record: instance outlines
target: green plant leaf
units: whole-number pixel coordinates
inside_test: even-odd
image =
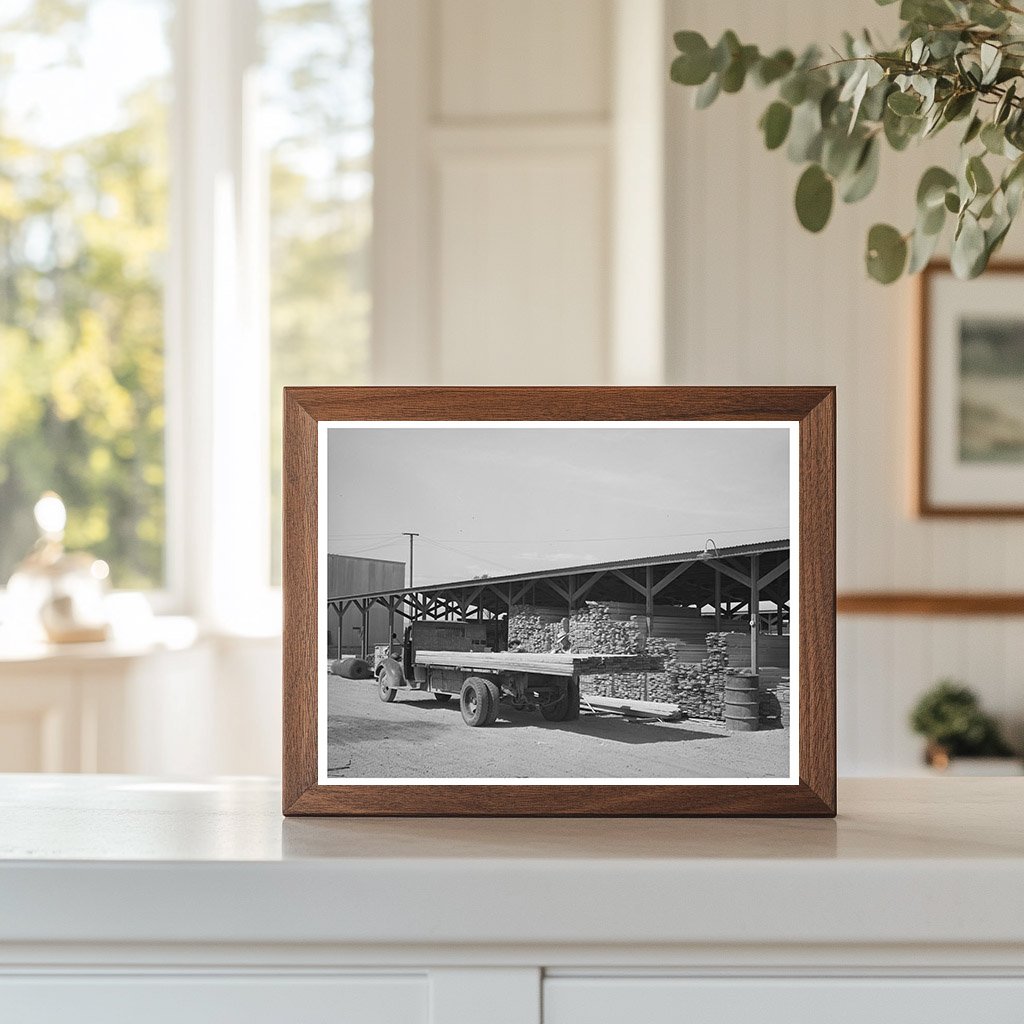
[[[794,163],[817,160],[820,156],[822,149],[822,126],[818,102],[807,100],[794,110],[788,138],[787,156]]]
[[[961,203],[958,194],[955,192],[947,192],[944,201],[944,205],[948,212],[956,214],[959,213]]]
[[[934,166],[927,169],[920,180],[917,192],[916,200],[919,209],[925,212],[935,207],[943,205],[947,190],[957,183],[956,177],[944,168]]]
[[[975,115],[970,122],[961,142],[961,146],[966,146],[978,136],[984,123]]]
[[[888,224],[876,224],[869,231],[867,241],[866,265],[869,275],[875,280],[883,284],[888,284],[898,279],[902,273],[907,260],[907,245],[905,240],[897,229]]]
[[[859,158],[852,175],[842,191],[842,200],[847,203],[855,203],[866,197],[874,187],[877,181],[880,163],[879,154],[880,148],[877,137],[871,137],[863,145]]]
[[[889,108],[893,113],[901,116],[910,115],[917,113],[920,107],[920,98],[913,94],[897,91],[895,91],[889,95],[887,103]]]
[[[999,125],[991,122],[985,124],[982,128],[980,134],[980,138],[987,151],[995,155],[1002,155],[1004,151],[1005,141],[1005,134],[1003,128]]]
[[[962,280],[973,278],[983,269],[986,261],[986,243],[985,234],[978,220],[969,211],[965,210],[953,242],[951,257],[951,266],[955,275]]]
[[[713,73],[697,90],[694,96],[694,105],[696,109],[705,109],[711,105],[720,93],[720,76]]]
[[[994,190],[994,183],[991,175],[980,156],[973,156],[968,161],[965,175],[976,194],[988,195]]]
[[[833,203],[834,191],[832,182],[819,165],[811,164],[803,173],[798,182],[795,197],[795,205],[798,218],[804,228],[812,232],[818,232],[824,228],[830,217]]]
[[[753,68],[753,76],[758,85],[764,87],[784,77],[791,71],[795,64],[795,57],[791,51],[784,49],[780,49],[770,56],[762,57]]]
[[[802,71],[795,71],[785,78],[780,87],[779,94],[780,98],[792,106],[797,108],[807,97],[807,77]]]
[[[914,232],[911,239],[907,272],[911,274],[915,274],[922,270],[930,261],[937,247],[942,231],[930,233],[922,230],[919,225]]]
[[[712,70],[720,74],[726,70],[742,47],[738,38],[733,30],[726,30],[712,51],[711,58]]]
[[[691,31],[675,32],[674,41],[681,55],[674,59],[671,65],[670,75],[673,81],[690,86],[703,84],[711,74],[711,51],[705,39],[701,34]]]
[[[785,140],[788,133],[792,119],[792,108],[780,101],[774,101],[766,110],[762,116],[760,125],[764,133],[766,149],[771,150],[779,148]]]

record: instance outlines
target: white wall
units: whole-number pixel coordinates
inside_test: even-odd
[[[1024,583],[1024,525],[1019,521],[921,521],[909,513],[913,285],[906,281],[885,289],[866,278],[861,257],[868,226],[883,219],[910,228],[917,180],[925,166],[943,159],[951,140],[941,138],[904,154],[884,153],[879,191],[855,207],[838,204],[831,224],[818,237],[807,234],[796,222],[791,196],[801,169],[763,148],[755,123],[771,97],[757,89],[719,98],[708,111],[692,110],[692,90],[667,86],[667,313],[669,382],[693,384],[836,384],[839,398],[839,496],[838,553],[840,590],[1021,590]],[[905,727],[907,713],[920,691],[945,674],[965,679],[1020,732],[1024,717],[1024,622],[1020,619],[923,619],[842,617],[839,624],[840,766],[843,773],[898,773],[915,766],[920,746]],[[778,0],[770,4],[747,0],[668,0],[668,29],[693,28],[716,40],[725,27],[764,47],[837,41],[843,28],[887,26],[878,38],[894,38],[895,8],[880,9],[868,0]],[[1006,254],[1020,255],[1024,247],[1019,229],[1008,240]]]
[[[375,7],[376,79],[374,376],[379,382],[469,384],[592,384],[618,378],[655,381],[660,374],[662,333],[660,292],[626,287],[627,278],[645,261],[660,278],[660,195],[621,189],[637,165],[660,173],[661,119],[652,119],[664,97],[658,65],[663,33],[661,0],[379,0]],[[626,11],[645,60],[636,65],[616,58],[617,20]],[[623,313],[633,319],[633,352],[626,365],[620,360]],[[633,241],[628,265],[616,266],[615,245],[625,227]]]

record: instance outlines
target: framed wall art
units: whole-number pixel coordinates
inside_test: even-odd
[[[832,388],[324,388],[286,388],[284,407],[284,814],[583,816],[776,815],[830,816],[835,814],[835,396]]]
[[[957,280],[946,263],[933,263],[921,274],[919,287],[918,387],[916,509],[921,516],[1024,516],[1024,304],[1024,263],[998,263],[990,265],[982,277],[968,281]]]

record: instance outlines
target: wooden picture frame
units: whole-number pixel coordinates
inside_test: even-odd
[[[1024,499],[979,500],[991,486],[986,478],[991,472],[984,465],[968,466],[958,475],[951,466],[953,462],[950,423],[954,414],[950,362],[957,354],[949,351],[948,339],[942,345],[942,358],[936,351],[936,335],[949,333],[944,328],[951,307],[961,313],[984,309],[992,289],[1004,286],[1008,276],[1018,277],[1017,288],[1024,284],[1024,261],[1000,261],[991,263],[981,278],[963,283],[954,278],[948,261],[933,261],[920,273],[917,283],[917,334],[915,350],[916,405],[912,504],[914,513],[921,518],[1007,518],[1024,516]],[[1019,477],[1018,491],[1024,495],[1024,462],[1008,471]],[[948,299],[936,293],[939,288],[956,288],[962,297]],[[1019,302],[1007,289],[1007,302],[1011,307]],[[1024,325],[1024,314],[1013,313],[1015,317]],[[949,494],[958,487],[962,497]],[[961,437],[965,428],[960,424]]]
[[[307,387],[284,389],[283,597],[284,605],[283,705],[283,812],[287,815],[423,816],[832,816],[836,814],[835,633],[835,390],[830,387],[583,387],[579,388]],[[320,559],[318,506],[322,451],[317,450],[321,424],[353,421],[412,425],[434,421],[504,421],[515,424],[643,425],[778,423],[791,426],[798,477],[798,636],[798,755],[786,784],[766,779],[722,785],[509,784],[503,783],[404,785],[390,783],[354,785],[323,784],[318,773],[318,697],[320,628],[318,574]]]

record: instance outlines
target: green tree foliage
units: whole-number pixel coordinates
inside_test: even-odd
[[[162,292],[157,266],[166,246],[167,200],[167,103],[161,80],[141,83],[116,127],[64,144],[49,145],[11,128],[6,96],[17,82],[16,48],[46,45],[56,65],[73,65],[87,10],[84,4],[36,0],[0,26],[0,303],[0,584],[36,538],[30,510],[44,489],[58,490],[69,508],[67,546],[89,550],[109,561],[114,584],[124,587],[159,585],[163,578],[164,514],[164,380]]]
[[[884,285],[923,268],[932,257],[948,221],[952,224],[952,268],[961,279],[979,276],[1003,242],[1024,197],[1024,10],[1011,0],[899,0],[900,44],[889,48],[877,46],[866,31],[859,39],[848,34],[830,56],[813,46],[798,57],[786,48],[767,55],[727,30],[713,47],[698,33],[683,30],[674,37],[679,54],[671,65],[672,80],[696,89],[695,106],[707,108],[722,92],[737,92],[748,82],[775,90],[777,97],[766,109],[760,123],[767,148],[776,149],[787,143],[786,154],[795,163],[808,165],[798,183],[794,204],[799,222],[812,233],[822,230],[829,221],[836,193],[847,203],[858,202],[871,192],[879,175],[879,152],[883,142],[897,152],[958,122],[963,129],[960,166],[953,168],[930,167],[919,184],[914,224],[907,232],[881,223],[869,231],[865,257],[868,274]],[[898,0],[875,0],[883,7]]]

